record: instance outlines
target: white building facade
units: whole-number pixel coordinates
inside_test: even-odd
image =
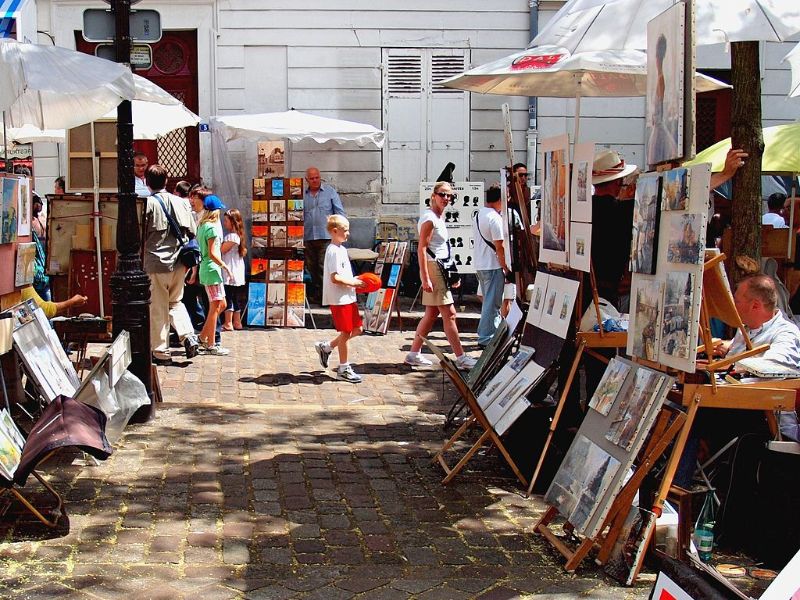
[[[164,32],[181,32],[181,44],[193,44],[193,76],[180,85],[194,86],[196,112],[206,119],[211,115],[246,114],[294,109],[373,124],[387,131],[386,148],[295,143],[291,156],[291,172],[298,175],[313,164],[341,194],[349,215],[364,218],[364,224],[395,220],[411,223],[417,212],[417,190],[420,181],[435,179],[449,161],[455,164],[455,178],[496,182],[498,171],[506,162],[500,105],[510,103],[516,161],[535,164],[528,152],[529,102],[527,98],[472,94],[440,87],[437,82],[472,65],[484,63],[525,47],[530,42],[532,21],[543,25],[563,3],[520,0],[385,0],[296,0],[290,3],[273,0],[143,0],[133,8],[159,10]],[[583,99],[582,104],[581,139],[620,150],[628,162],[643,164],[644,99]],[[800,99],[787,100],[790,72],[780,61],[793,44],[762,44],[762,98],[764,124],[769,125],[800,119]],[[39,42],[78,48],[84,8],[107,8],[107,3],[81,0],[35,0]],[[545,137],[573,131],[574,100],[538,99],[538,137]],[[34,147],[37,187],[49,191],[54,177],[65,172],[64,152],[51,143]],[[257,165],[255,145],[239,142],[228,145],[243,199]],[[730,64],[723,47],[699,48],[698,66],[723,77]],[[199,133],[195,149],[199,173],[212,186],[213,159],[209,133]],[[157,49],[160,58],[154,61],[166,78],[177,59],[174,44],[169,51]],[[725,98],[708,108],[715,123],[724,119]],[[719,133],[703,121],[703,135],[708,139]]]

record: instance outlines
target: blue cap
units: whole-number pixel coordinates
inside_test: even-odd
[[[225,210],[226,207],[218,196],[214,195],[210,195],[205,198],[204,203],[204,208],[207,210]]]

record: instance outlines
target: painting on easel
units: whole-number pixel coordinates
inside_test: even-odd
[[[543,151],[543,177],[541,215],[540,258],[543,262],[550,262],[568,266],[569,188],[569,139],[566,135],[542,140],[541,146]]]
[[[631,245],[630,269],[632,273],[655,274],[657,254],[659,220],[660,216],[661,178],[657,175],[647,175],[639,177],[636,187],[633,222],[633,235]]]
[[[621,463],[586,437],[580,434],[575,439],[559,469],[545,496],[546,503],[557,508],[560,514],[566,518],[579,533],[583,533],[598,504],[603,498]]]
[[[590,401],[589,406],[604,416],[608,414],[627,377],[631,370],[630,364],[612,358],[595,392]]]
[[[605,435],[606,439],[629,452],[653,403],[658,395],[665,378],[661,373],[648,369],[638,368],[635,374],[633,385],[628,388],[628,393],[622,396],[615,406],[610,427]]]
[[[660,319],[661,315],[663,283],[653,278],[635,274],[632,279],[631,296],[631,308],[629,330],[626,350],[629,355],[652,361],[658,361],[661,324]]]
[[[696,347],[699,325],[699,292],[696,288],[698,283],[696,275],[689,272],[673,271],[666,274],[661,334],[660,354],[659,361],[664,364],[687,371],[693,371],[696,360]]]

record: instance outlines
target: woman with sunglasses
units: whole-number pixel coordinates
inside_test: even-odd
[[[442,217],[444,210],[455,196],[450,184],[446,182],[436,182],[430,201],[430,209],[423,214],[418,223],[419,238],[418,255],[421,282],[423,291],[422,302],[425,307],[425,313],[418,325],[411,349],[405,359],[405,363],[412,366],[428,366],[433,363],[420,353],[424,337],[428,336],[438,316],[442,317],[445,334],[456,357],[456,364],[459,369],[466,370],[471,369],[475,363],[475,359],[465,354],[460,341],[452,295],[434,258],[446,260],[450,253],[447,228]]]

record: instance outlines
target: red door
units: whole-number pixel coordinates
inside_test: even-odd
[[[150,80],[182,101],[187,108],[198,114],[197,51],[197,30],[188,31],[164,31],[161,41],[151,45],[153,58],[151,69],[134,71],[135,73]],[[167,168],[169,175],[168,189],[172,189],[173,184],[180,180],[186,180],[193,184],[201,181],[200,169],[198,127],[190,127],[174,131],[156,140],[138,140],[134,142],[134,150],[146,153],[150,163],[159,163]],[[80,32],[76,31],[76,49],[93,55],[97,44],[84,41]]]

